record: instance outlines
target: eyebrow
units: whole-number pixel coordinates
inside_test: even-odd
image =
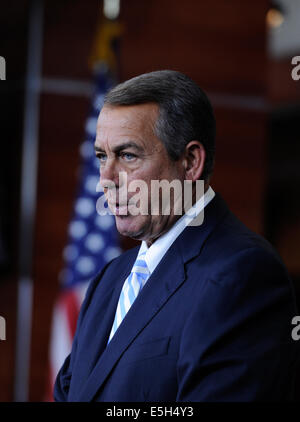
[[[115,146],[112,151],[116,154],[117,154],[123,150],[128,148],[132,148],[136,150],[138,152],[142,152],[144,151],[142,147],[138,145],[134,142],[129,142],[125,143]],[[97,146],[95,146],[95,152],[101,152],[105,153],[105,151],[101,148]]]

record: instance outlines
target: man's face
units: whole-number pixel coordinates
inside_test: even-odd
[[[104,190],[110,208],[115,215],[117,229],[123,235],[142,240],[146,240],[150,244],[164,232],[168,230],[179,216],[173,214],[174,204],[170,203],[171,215],[151,215],[150,203],[151,197],[151,180],[161,180],[165,179],[170,182],[175,179],[184,181],[184,168],[180,159],[174,162],[170,159],[164,146],[154,133],[154,127],[158,114],[158,106],[152,103],[130,106],[104,106],[98,118],[95,146],[96,154],[100,161],[100,183]],[[148,196],[149,209],[148,215],[132,215],[125,210],[130,209],[130,199],[139,192],[126,192],[128,201],[122,206],[122,191],[124,191],[124,178],[119,176],[120,172],[125,172],[127,177],[127,188],[133,180],[143,180],[149,188],[139,194]],[[111,195],[113,191],[110,187],[114,184],[116,188],[116,196]]]

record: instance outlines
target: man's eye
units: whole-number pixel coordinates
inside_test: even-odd
[[[97,158],[99,159],[100,163],[101,163],[105,162],[107,157],[106,156],[105,154],[97,154]]]
[[[135,158],[137,157],[133,154],[131,153],[122,153],[122,157],[127,161],[131,161]]]

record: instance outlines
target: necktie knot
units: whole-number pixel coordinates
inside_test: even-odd
[[[139,254],[137,258],[131,271],[131,273],[133,273],[137,275],[137,277],[141,277],[143,280],[148,278],[148,277],[150,274],[147,264],[145,260],[145,253],[147,252],[142,252],[144,253]]]

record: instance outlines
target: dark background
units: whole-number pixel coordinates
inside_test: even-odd
[[[272,58],[268,51],[268,30],[266,24],[266,15],[271,5],[268,0],[212,0],[208,1],[188,0],[122,0],[121,7],[122,34],[118,41],[118,74],[121,81],[141,73],[159,69],[171,68],[188,74],[207,92],[214,106],[217,120],[217,149],[215,173],[212,180],[212,187],[221,193],[237,216],[252,229],[268,238],[280,253],[289,271],[300,300],[300,210],[299,189],[300,185],[299,154],[300,83],[291,79],[291,56],[300,55],[300,48],[292,54],[279,58]],[[76,175],[79,159],[79,146],[84,136],[84,125],[89,106],[88,95],[78,93],[68,94],[50,90],[44,83],[40,98],[37,211],[35,217],[32,269],[34,292],[29,397],[31,401],[41,401],[45,397],[50,329],[53,305],[59,289],[58,274],[62,267],[62,251],[67,239],[67,226],[70,218],[76,185]],[[17,298],[21,169],[24,96],[30,2],[25,0],[12,0],[1,3],[0,26],[0,55],[6,58],[8,80],[0,82],[1,128],[0,197],[0,315],[7,319],[7,340],[0,342],[0,401],[12,401],[14,397]],[[98,0],[44,0],[42,78],[46,80],[65,79],[91,83],[92,73],[89,61],[96,30],[102,15],[102,2]],[[124,249],[132,245],[128,240],[121,239]]]

